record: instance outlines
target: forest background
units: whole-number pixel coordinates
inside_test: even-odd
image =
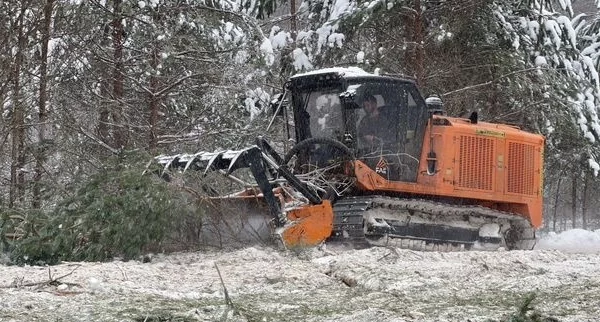
[[[270,102],[291,74],[325,67],[356,66],[370,72],[400,74],[416,79],[424,94],[441,96],[449,115],[460,115],[476,109],[482,120],[512,124],[546,136],[545,169],[545,230],[559,231],[572,228],[600,229],[600,118],[600,25],[596,2],[580,0],[304,0],[139,0],[4,0],[0,4],[0,100],[3,109],[0,118],[0,251],[9,253],[12,262],[55,262],[62,259],[105,259],[114,256],[134,257],[144,250],[160,249],[175,231],[181,231],[179,245],[189,243],[199,214],[195,203],[197,190],[183,192],[140,175],[154,155],[242,148],[261,135],[274,140],[281,136],[277,129],[264,133],[271,116]]]

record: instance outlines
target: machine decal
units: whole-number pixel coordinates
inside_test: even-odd
[[[377,164],[375,169],[377,174],[387,175],[388,173],[388,164],[385,158],[381,157]]]
[[[487,129],[476,129],[475,132],[477,135],[493,137],[500,138],[505,138],[506,135],[505,132],[489,130]]]

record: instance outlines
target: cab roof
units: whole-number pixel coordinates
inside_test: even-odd
[[[291,84],[295,87],[318,87],[326,84],[330,85],[348,80],[376,81],[381,82],[381,81],[407,83],[415,83],[414,80],[404,77],[400,77],[392,75],[380,75],[369,73],[358,67],[336,67],[334,68],[326,68],[307,72],[294,75],[290,77]]]

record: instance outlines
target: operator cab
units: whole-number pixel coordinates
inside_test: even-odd
[[[327,138],[341,142],[353,151],[354,155],[368,165],[387,180],[412,182],[416,181],[423,138],[428,116],[426,104],[413,81],[399,78],[369,74],[359,69],[339,69],[335,68],[314,73],[301,74],[292,77],[288,86],[291,91],[295,126],[295,138],[297,143],[310,138]],[[331,149],[327,150],[317,146],[310,153],[315,155],[315,160],[323,160],[324,153],[331,158],[335,157],[335,151]],[[365,108],[365,100],[370,100],[375,107]]]

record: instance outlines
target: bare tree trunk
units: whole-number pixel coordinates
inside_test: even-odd
[[[11,158],[11,182],[9,196],[9,208],[14,207],[17,199],[23,200],[24,194],[24,173],[23,168],[25,164],[25,126],[24,122],[25,112],[25,107],[22,101],[21,94],[21,70],[24,60],[24,53],[26,42],[26,37],[24,31],[24,17],[26,10],[25,3],[21,2],[21,8],[17,22],[17,45],[14,65],[12,73],[13,89],[13,110],[11,124],[12,141]]]
[[[34,183],[33,190],[33,200],[32,204],[33,208],[40,208],[42,199],[41,194],[41,181],[44,171],[44,165],[46,158],[44,147],[44,142],[46,138],[46,125],[48,119],[46,105],[48,100],[47,96],[48,52],[48,47],[51,30],[51,24],[54,0],[47,0],[44,9],[44,18],[42,32],[42,38],[40,64],[39,98],[38,105],[38,147],[36,151],[36,160],[35,173],[33,179]]]
[[[150,77],[150,81],[149,88],[151,92],[149,95],[149,106],[150,114],[149,125],[150,129],[149,134],[149,149],[154,150],[157,145],[157,138],[156,127],[158,122],[159,108],[159,97],[157,97],[159,89],[158,90],[159,83],[157,74],[157,70],[159,63],[158,59],[159,51],[159,44],[154,41],[154,46],[151,55],[150,60],[150,64],[152,68],[152,74]],[[159,13],[154,13],[154,20],[159,19],[155,16]]]
[[[557,182],[557,184],[555,196],[554,200],[553,219],[553,231],[556,231],[557,216],[557,212],[559,199],[561,182],[562,182],[562,177],[560,177]]]
[[[577,185],[576,187],[577,181],[577,176],[574,175],[572,178],[572,193],[571,191],[572,207],[571,209],[572,213],[572,228],[576,228],[576,224],[577,206]]]
[[[588,198],[587,198],[589,183],[590,185],[589,179],[589,175],[587,172],[583,175],[585,176],[583,185],[582,198],[582,227],[583,229],[587,229],[587,222],[588,202]]]
[[[111,114],[113,122],[114,144],[117,149],[121,149],[125,147],[127,143],[127,132],[125,123],[123,117],[124,79],[123,45],[124,29],[122,21],[122,0],[114,0],[113,10],[112,35],[114,53],[113,86],[113,91],[114,107],[111,111]]]
[[[108,127],[109,123],[109,107],[106,101],[105,103],[100,104],[99,120],[98,129],[97,129],[99,138],[103,141],[108,144],[110,143],[109,131]],[[110,89],[109,91],[110,83],[110,73],[108,68],[101,68],[102,78],[100,82],[100,90],[101,96],[105,101],[110,97]],[[104,26],[103,39],[101,43],[103,47],[108,47],[109,40],[109,36],[110,28],[108,24]],[[100,62],[100,64],[105,64],[105,62]]]
[[[405,28],[405,38],[408,44],[404,59],[408,67],[407,74],[413,74],[418,85],[422,87],[424,84],[424,42],[423,19],[421,7],[421,0],[415,0],[414,7],[410,15],[406,16],[405,24],[408,28]]]
[[[415,8],[414,31],[415,53],[415,65],[414,67],[416,72],[417,84],[422,87],[424,86],[424,52],[423,19],[420,0],[415,0]]]
[[[290,23],[290,28],[292,39],[296,39],[297,31],[297,26],[296,7],[296,1],[294,0],[290,0],[290,14],[291,18]]]
[[[561,216],[561,231],[565,231],[566,229],[566,227],[567,223],[566,225],[567,218],[566,214],[565,214]]]
[[[151,52],[150,63],[152,69],[152,73],[150,77],[149,84],[150,93],[148,99],[148,106],[150,114],[149,121],[149,149],[154,150],[157,145],[157,132],[156,134],[159,112],[159,84],[158,73],[160,46],[159,41],[152,41],[153,47]],[[159,25],[161,16],[156,8],[152,15],[153,22],[157,25]]]

